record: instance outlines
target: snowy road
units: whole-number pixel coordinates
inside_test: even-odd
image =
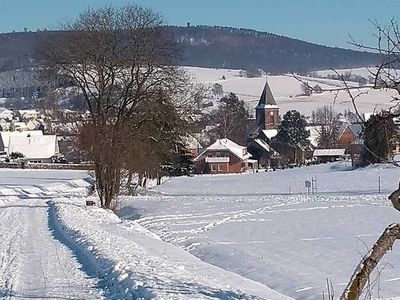
[[[81,267],[71,250],[54,237],[49,220],[47,203],[43,200],[31,199],[26,201],[20,200],[6,204],[0,207],[0,232],[1,236],[0,247],[0,297],[8,299],[34,298],[59,299],[101,299],[101,291],[96,288],[97,280],[87,276]]]

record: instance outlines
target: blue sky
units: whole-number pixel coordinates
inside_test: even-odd
[[[376,31],[368,19],[377,20],[383,24],[387,24],[400,10],[400,0],[394,0],[139,0],[135,1],[121,0],[108,1],[104,0],[0,0],[0,32],[23,31],[24,27],[32,30],[56,27],[60,22],[76,18],[80,13],[88,8],[95,8],[110,4],[117,6],[133,3],[152,8],[163,16],[168,24],[177,25],[186,25],[187,21],[194,25],[216,25],[249,28],[261,31],[266,31],[324,45],[350,48],[348,34],[365,43],[374,45],[375,41],[373,35]]]

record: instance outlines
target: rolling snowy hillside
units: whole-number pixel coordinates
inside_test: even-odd
[[[221,84],[225,93],[233,92],[241,99],[245,101],[250,113],[254,113],[254,108],[257,104],[266,80],[268,80],[270,86],[282,114],[289,110],[295,109],[306,115],[311,115],[311,112],[317,108],[326,105],[332,105],[337,112],[343,112],[348,109],[354,112],[353,106],[350,98],[346,91],[334,92],[324,92],[320,94],[314,94],[310,96],[300,96],[302,92],[301,87],[302,83],[291,75],[286,75],[251,78],[240,77],[240,70],[220,69],[211,69],[191,67],[184,68],[191,73],[197,81],[211,87],[215,83]],[[362,94],[356,101],[357,106],[361,113],[370,113],[384,109],[387,109],[393,106],[392,97],[395,93],[389,90],[374,90],[367,88],[362,88],[353,92],[356,95],[361,92]],[[338,80],[327,79],[323,78],[303,77],[301,78],[312,86],[318,84],[324,89],[344,88],[343,83]],[[366,75],[369,71],[366,69],[355,69],[354,74]],[[349,86],[358,86],[358,83],[353,82],[349,82]],[[331,74],[327,71],[321,73],[321,76]],[[344,72],[351,71],[348,68]],[[223,75],[226,79],[222,79]]]

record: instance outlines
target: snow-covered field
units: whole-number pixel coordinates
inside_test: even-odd
[[[154,188],[148,196],[125,199],[120,208],[120,214],[126,218],[133,219],[166,241],[181,247],[203,260],[261,283],[295,299],[321,299],[328,280],[332,283],[336,297],[340,295],[360,259],[377,239],[387,225],[400,221],[400,214],[392,208],[387,198],[388,194],[397,188],[400,173],[399,169],[389,165],[370,167],[353,171],[344,163],[329,164],[253,174],[184,177],[171,179],[161,186]],[[400,249],[397,244],[379,265],[379,271],[371,279],[371,288],[375,298],[393,299],[400,296]],[[317,179],[317,195],[307,195],[304,186],[304,180]],[[380,179],[381,195],[378,185]]]
[[[123,221],[111,212],[98,208],[84,206],[89,184],[86,172],[70,171],[27,170],[0,169],[0,234],[2,238],[0,245],[0,298],[13,299],[219,299],[291,299],[262,284],[204,262],[180,248],[162,240],[135,221]]]
[[[9,169],[0,169],[0,196],[15,196],[21,198],[38,198],[40,199],[60,196],[77,195],[86,195],[91,184],[91,181],[89,173],[85,171],[67,170],[57,170]]]
[[[268,81],[278,106],[280,107],[280,113],[283,114],[289,110],[295,109],[308,116],[317,108],[326,105],[332,105],[337,112],[343,112],[348,109],[354,112],[353,106],[347,92],[342,91],[338,94],[335,92],[324,92],[320,94],[314,94],[310,96],[299,96],[302,92],[301,87],[302,83],[291,75],[268,76]],[[188,72],[192,74],[197,81],[211,87],[215,83],[221,84],[225,93],[234,92],[240,99],[244,100],[251,113],[257,104],[265,83],[266,77],[250,78],[240,77],[240,70],[218,69],[212,69],[193,67],[184,67]],[[392,98],[395,94],[392,90],[373,90],[365,88],[358,91],[354,91],[353,94],[363,93],[356,101],[358,109],[363,113],[370,113],[383,109],[387,109],[393,105]],[[308,77],[302,79],[312,86],[319,84],[323,89],[344,88],[343,83],[337,80]],[[368,75],[368,69],[355,69],[353,74]],[[321,71],[321,75],[328,75],[328,71]],[[349,82],[349,86],[358,86],[358,84]],[[352,71],[350,70],[337,70],[340,71]],[[226,76],[224,81],[221,76]]]
[[[363,169],[351,170],[348,163],[342,162],[284,170],[236,175],[208,175],[174,178],[150,190],[147,195],[123,199],[118,211],[126,220],[121,220],[112,213],[98,208],[83,206],[89,184],[88,173],[77,171],[22,170],[0,169],[0,232],[2,239],[0,246],[0,298],[99,299],[133,299],[139,297],[149,299],[321,299],[328,279],[338,297],[361,258],[390,223],[398,222],[400,217],[387,200],[388,194],[398,187],[399,169],[391,165],[373,166]],[[388,299],[400,299],[400,249],[396,243],[394,249],[385,256],[371,280],[371,289],[375,298]],[[317,191],[316,195],[307,195],[303,181],[316,179]]]

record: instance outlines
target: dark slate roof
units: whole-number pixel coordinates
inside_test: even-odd
[[[357,143],[361,143],[362,141],[362,137],[363,125],[361,124],[346,124],[344,123],[339,126],[339,137],[341,137],[346,129],[348,128],[354,135]]]
[[[266,81],[263,91],[258,104],[256,108],[263,108],[267,105],[272,105],[276,106],[276,103],[274,97],[270,88],[268,84],[268,81]]]
[[[360,124],[350,124],[349,127],[349,129],[353,132],[356,137],[360,137],[363,129],[363,126]]]

